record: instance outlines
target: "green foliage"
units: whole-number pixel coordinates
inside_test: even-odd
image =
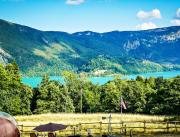
[[[34,111],[34,113],[43,113],[54,112],[52,113],[59,112],[74,112],[74,107],[71,99],[68,94],[67,90],[61,84],[56,81],[50,81],[48,77],[46,76],[44,76],[42,82],[38,88],[39,89],[37,89],[39,93],[37,97],[36,108]]]
[[[127,85],[124,91],[123,92],[123,96],[126,101],[127,99],[127,104],[128,108],[127,111],[132,112],[139,113],[143,113],[146,105],[146,97],[144,91],[144,87],[142,86],[144,86],[141,82],[137,81],[127,81]]]
[[[41,113],[46,113],[53,112],[51,113],[62,112],[82,112],[86,113],[99,112],[120,112],[120,101],[121,95],[128,109],[123,112],[130,113],[142,113],[146,114],[167,115],[180,115],[180,76],[173,78],[169,79],[165,79],[161,77],[157,78],[152,78],[152,77],[144,79],[144,78],[139,76],[134,80],[123,80],[119,77],[117,77],[113,80],[103,85],[95,85],[88,81],[87,77],[84,73],[78,74],[72,73],[74,72],[65,71],[61,74],[64,78],[64,84],[58,83],[60,82],[50,80],[48,75],[44,75],[42,81],[38,87],[33,89],[21,83],[21,78],[17,64],[14,62],[5,66],[0,65],[0,111],[4,111],[14,115],[21,115],[25,114],[28,115],[34,113],[40,114]]]
[[[62,75],[64,78],[66,86],[68,90],[68,92],[73,101],[73,103],[75,107],[75,112],[81,112],[81,98],[84,98],[84,86],[87,81],[81,77],[81,76],[74,73],[72,72],[64,71],[63,70]]]
[[[31,100],[33,96],[32,89],[29,87],[24,85],[21,90],[20,93],[20,100],[21,98],[20,106],[20,110],[21,110],[20,114],[23,114],[21,115],[26,114],[27,115],[32,114],[31,109]]]
[[[32,93],[30,88],[26,86],[21,83],[21,77],[19,73],[19,69],[16,63],[14,61],[12,64],[8,64],[8,65],[4,67],[5,66],[0,65],[0,104],[0,111],[4,111],[14,115],[17,114],[29,114],[31,113],[30,106],[30,101]]]
[[[82,110],[83,108],[83,112],[87,112],[92,113],[99,112],[101,108],[100,97],[100,92],[99,94],[100,88],[98,85],[94,85],[90,82],[86,82],[83,86],[83,92],[82,92],[83,94],[82,99],[83,105]]]
[[[101,102],[103,105],[103,109],[101,110],[104,110],[106,112],[118,112],[120,107],[119,108],[120,104],[120,96],[121,92],[117,90],[117,87],[115,83],[114,82],[110,82],[106,84],[105,84],[102,89],[101,96]]]
[[[82,66],[82,67],[78,70],[87,72],[91,74],[92,74],[96,71],[101,70],[106,70],[105,74],[103,75],[116,73],[127,74],[146,73],[149,72],[167,71],[172,69],[176,69],[176,67],[169,66],[152,62],[153,61],[146,61],[139,59],[135,59],[131,57],[113,57],[106,55],[100,55],[92,59]]]
[[[161,78],[158,78],[154,81],[156,81],[156,89],[157,89],[156,93],[153,94],[153,97],[150,103],[152,104],[152,107],[150,113],[155,114],[172,114],[179,115],[180,99],[180,79],[179,77],[175,77],[175,78],[170,81],[170,80],[165,79]]]

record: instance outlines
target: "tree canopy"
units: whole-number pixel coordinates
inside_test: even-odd
[[[64,83],[59,83],[58,81],[50,80],[49,75],[44,75],[42,81],[37,88],[32,88],[22,83],[21,78],[19,71],[18,65],[14,62],[5,66],[0,64],[0,111],[4,111],[11,114],[15,115],[49,113],[65,112],[68,113],[74,112],[78,113],[81,112],[85,113],[106,112],[113,112],[117,113],[120,112],[120,98],[122,97],[128,109],[123,112],[128,113],[141,113],[145,114],[168,115],[180,115],[180,76],[168,79],[164,79],[163,77],[153,78],[144,78],[139,76],[134,80],[123,80],[118,77],[111,81],[103,85],[96,85],[87,80],[87,76],[83,74],[76,74],[72,72],[64,71],[62,75],[64,79]]]

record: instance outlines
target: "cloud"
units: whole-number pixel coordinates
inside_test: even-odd
[[[174,19],[170,21],[173,25],[178,26],[180,26],[180,19]]]
[[[151,22],[147,22],[147,23],[140,24],[136,26],[136,29],[139,30],[145,30],[157,28],[157,25]]]
[[[180,9],[179,7],[176,13],[176,17],[179,18],[180,18]]]
[[[66,4],[71,5],[79,5],[85,2],[85,0],[66,0]]]
[[[153,9],[152,11],[148,12],[142,11],[142,10],[137,13],[137,17],[140,19],[144,19],[142,20],[147,19],[154,19],[152,18],[161,19],[162,18],[161,13],[159,9]]]
[[[180,8],[178,8],[176,12],[176,16],[174,17],[175,18],[170,21],[171,23],[172,24],[176,26],[180,26]]]

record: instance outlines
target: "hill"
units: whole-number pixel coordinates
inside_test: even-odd
[[[85,72],[93,74],[98,71],[101,70],[107,74],[118,73],[126,73],[124,74],[132,73],[162,71],[176,69],[180,68],[180,28],[179,26],[174,27],[160,28],[152,30],[140,31],[126,31],[122,32],[118,31],[114,31],[105,33],[99,33],[88,31],[75,33],[71,34],[64,32],[42,31],[25,26],[2,20],[0,20],[0,62],[4,64],[13,60],[17,62],[20,67],[22,74],[27,75],[42,75],[47,72],[51,75],[59,75],[62,70],[69,70],[77,72]]]

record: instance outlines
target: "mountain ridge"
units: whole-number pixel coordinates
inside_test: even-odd
[[[102,34],[104,33],[119,32],[138,32],[149,31],[162,29],[173,28],[177,28],[177,27],[179,28],[180,26],[173,26],[175,25],[164,27],[159,27],[147,30],[121,30],[123,31],[119,30],[114,30],[102,32],[98,32],[90,30],[79,31],[75,32],[70,32],[72,33],[63,31],[48,30],[43,30],[36,28],[25,25],[20,24],[13,22],[2,19],[0,19],[0,22],[3,22],[11,24],[18,25],[23,27],[27,27],[27,28],[43,32],[56,32],[54,33],[58,32],[56,33],[60,32],[70,34],[72,34],[84,32],[90,32]]]
[[[72,33],[56,31],[42,31],[26,26],[17,24],[2,20],[0,20],[0,62],[4,64],[14,59],[19,64],[22,74],[27,75],[40,75],[46,73],[53,75],[58,74],[63,70],[68,70],[78,72],[83,72],[92,73],[98,70],[102,70],[107,69],[108,74],[113,73],[137,73],[143,71],[162,71],[174,69],[179,69],[180,61],[180,56],[178,51],[180,51],[180,26],[176,26],[140,31],[114,31],[102,33],[87,31]],[[107,62],[104,64],[101,62]]]

